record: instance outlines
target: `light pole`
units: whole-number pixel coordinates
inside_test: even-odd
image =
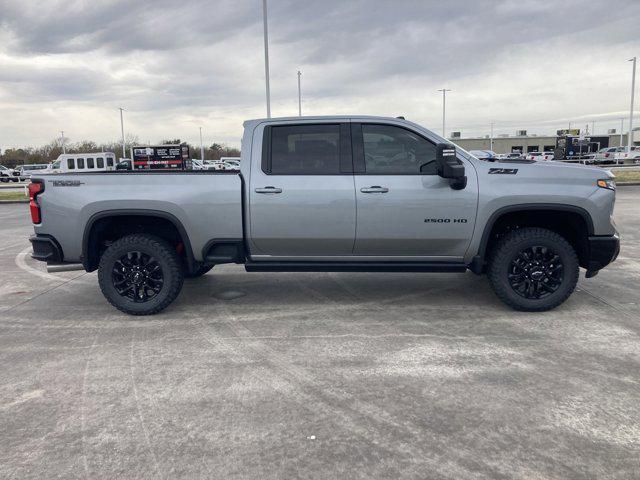
[[[200,145],[201,161],[204,161],[204,151],[202,133],[202,127],[199,127],[200,139]]]
[[[636,65],[636,59],[635,55],[632,59],[628,59],[633,63],[632,77],[631,96],[630,108],[629,123],[629,134],[627,143],[628,145],[627,152],[631,152],[631,147],[633,144],[633,124],[634,102],[635,81]]]
[[[493,151],[493,132],[494,122],[491,122],[490,127],[490,150]]]
[[[268,36],[267,13],[267,0],[263,0],[263,19],[264,41],[265,70],[266,96],[267,118],[271,118],[270,99],[269,69],[268,44]]]
[[[64,155],[66,152],[65,144],[64,131],[61,131],[61,137],[62,151]]]
[[[301,76],[302,72],[298,70],[297,72],[298,92],[298,102],[299,112],[299,116],[302,116],[301,103]]]
[[[623,146],[623,140],[624,122],[624,118],[621,118],[621,125],[619,139],[619,146]]]
[[[446,92],[452,90],[443,88],[444,89],[439,89],[436,91],[442,91],[443,97],[443,114],[442,121],[442,134],[443,138],[446,138],[445,129],[445,122],[446,102]]]
[[[121,126],[122,146],[122,151],[123,157],[121,158],[127,158],[126,156],[125,141],[124,127],[123,120],[123,113],[124,109],[121,107],[119,107],[120,113]]]

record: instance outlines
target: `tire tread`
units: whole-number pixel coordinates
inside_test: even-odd
[[[132,315],[150,315],[158,313],[163,310],[172,303],[181,291],[184,279],[181,261],[176,252],[167,241],[155,235],[143,234],[131,234],[117,240],[105,251],[100,260],[99,271],[98,275],[100,287],[103,294],[110,304],[124,313]],[[110,272],[105,273],[106,265],[109,260],[109,256],[110,250],[115,251],[123,246],[128,246],[133,249],[142,245],[158,251],[160,256],[163,256],[169,265],[169,271],[164,273],[165,277],[174,279],[175,281],[167,282],[171,285],[168,294],[164,300],[152,308],[145,310],[134,310],[129,308],[124,304],[118,302],[111,297],[106,289],[106,282],[111,282],[111,277]]]
[[[500,300],[516,310],[538,312],[550,310],[562,304],[573,293],[579,277],[578,258],[574,249],[565,238],[553,231],[544,228],[534,227],[527,227],[510,231],[501,239],[491,255],[487,275],[493,290]],[[510,261],[513,254],[513,249],[517,244],[531,239],[533,237],[538,238],[562,245],[571,254],[571,260],[576,267],[568,280],[570,287],[561,296],[554,298],[552,302],[542,300],[538,306],[527,305],[522,302],[514,301],[507,289],[512,287],[503,283],[500,271],[500,267],[505,263]]]

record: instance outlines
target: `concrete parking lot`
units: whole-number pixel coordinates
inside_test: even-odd
[[[544,314],[516,313],[497,301],[484,278],[467,274],[245,273],[241,266],[222,266],[200,279],[187,281],[179,299],[159,316],[140,318],[124,316],[110,306],[100,294],[95,273],[71,272],[51,275],[28,256],[30,224],[26,205],[0,205],[0,478],[256,478],[260,479],[325,478],[456,478],[640,478],[640,187],[619,188],[615,215],[624,240],[618,261],[591,280],[580,279],[578,291],[560,308]]]

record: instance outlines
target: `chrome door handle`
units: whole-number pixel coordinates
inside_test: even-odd
[[[278,188],[271,186],[267,186],[263,188],[256,188],[255,191],[256,193],[267,194],[277,194],[282,193],[282,188]]]
[[[376,186],[372,186],[367,188],[362,188],[359,190],[363,193],[386,193],[390,190],[386,187]]]

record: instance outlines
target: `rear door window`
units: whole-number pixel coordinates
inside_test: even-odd
[[[323,124],[319,125],[305,125],[275,126],[271,128],[271,135],[270,164],[266,172],[275,175],[323,175],[340,174],[340,126],[336,124]]]

